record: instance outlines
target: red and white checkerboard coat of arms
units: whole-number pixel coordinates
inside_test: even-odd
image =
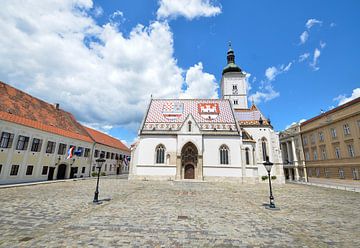
[[[184,108],[184,104],[179,102],[165,102],[163,106],[162,112],[163,116],[167,119],[172,120],[179,118],[183,113]]]
[[[217,118],[220,113],[219,106],[219,104],[217,103],[198,103],[198,111],[201,116],[202,117],[206,119],[213,119]]]

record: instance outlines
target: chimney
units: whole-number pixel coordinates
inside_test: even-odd
[[[55,103],[54,106],[56,110],[59,110],[59,103]]]

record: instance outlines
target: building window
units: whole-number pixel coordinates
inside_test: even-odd
[[[316,177],[320,177],[320,169],[318,168],[316,168]]]
[[[335,157],[338,159],[342,158],[341,157],[341,152],[339,147],[335,147]]]
[[[78,147],[76,151],[76,155],[79,157],[82,157],[84,152],[84,148],[82,147]]]
[[[89,157],[90,155],[90,149],[89,148],[85,148],[84,157]]]
[[[95,170],[95,166],[93,166],[92,169],[93,173]]]
[[[337,137],[337,133],[335,128],[332,128],[330,129],[332,138],[336,138]]]
[[[249,165],[250,164],[249,149],[250,148],[246,148],[245,151],[246,165]]]
[[[33,137],[33,141],[31,147],[31,151],[34,152],[39,152],[41,151],[41,147],[42,141],[40,139],[34,138]]]
[[[23,136],[20,135],[18,138],[17,147],[16,145],[16,150],[27,150],[28,143],[29,141],[29,137]]]
[[[0,176],[1,174],[2,168],[2,164],[0,164]]]
[[[343,125],[344,134],[346,135],[350,135],[350,128],[349,123],[348,125],[347,123]]]
[[[163,145],[159,145],[156,149],[156,163],[159,164],[164,164],[165,152],[165,147]]]
[[[327,159],[326,148],[325,147],[321,147],[321,149],[322,159],[325,160]]]
[[[10,176],[16,176],[18,173],[19,169],[19,165],[12,165],[10,173]]]
[[[111,172],[112,168],[112,164],[110,164],[110,167],[109,169]]]
[[[313,150],[313,158],[314,160],[318,160],[318,157],[317,150]]]
[[[344,179],[345,178],[344,173],[344,169],[343,168],[339,168],[338,173],[339,171],[339,178]]]
[[[105,158],[105,153],[106,155],[105,151],[101,151],[100,154],[100,158]]]
[[[220,164],[229,164],[228,154],[228,150],[227,146],[223,145],[220,148]]]
[[[82,167],[82,173],[85,173],[86,167]]]
[[[95,150],[94,155],[95,158],[99,157],[99,150]]]
[[[114,159],[114,155],[115,157],[114,153],[111,153],[111,159]]]
[[[234,100],[234,105],[238,105],[238,100]]]
[[[66,144],[60,143],[58,149],[58,154],[60,155],[64,155],[66,153],[66,149],[67,145]]]
[[[330,169],[328,168],[324,168],[324,174],[326,178],[329,178],[330,176]]]
[[[14,135],[15,134],[8,133],[6,132],[2,132],[0,144],[1,149],[2,148],[11,148]]]
[[[107,164],[105,164],[105,171],[107,171]]]
[[[359,168],[352,168],[352,174],[353,180],[359,180]]]
[[[26,175],[32,175],[33,171],[33,166],[32,165],[28,165],[26,171]]]
[[[309,144],[308,143],[307,137],[303,137],[303,144],[305,145]]]
[[[315,135],[313,134],[310,135],[311,144],[315,144]]]
[[[188,123],[188,132],[191,132],[192,122],[190,120]]]
[[[305,157],[306,161],[309,161],[310,160],[310,156],[309,151],[305,151]]]
[[[312,168],[308,168],[308,176],[311,177],[312,177]]]
[[[42,175],[47,175],[48,171],[48,166],[43,166],[42,169]]]
[[[324,133],[323,132],[319,132],[319,141],[322,142],[324,141]]]
[[[267,151],[267,142],[266,138],[262,138],[262,143],[261,141],[262,147],[263,162],[264,161],[266,161],[268,156]]]
[[[233,85],[233,90],[237,90],[237,85]]]
[[[110,157],[110,152],[106,152],[106,159],[109,159]]]
[[[347,145],[349,157],[355,157],[354,149],[352,144],[349,144]]]
[[[46,151],[46,153],[50,153],[50,154],[54,153],[55,149],[55,147],[56,143],[51,141],[48,141]]]

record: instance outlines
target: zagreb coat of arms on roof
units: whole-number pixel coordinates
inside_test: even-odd
[[[217,118],[220,113],[219,106],[219,104],[217,103],[198,103],[198,112],[201,116],[202,117],[206,119],[212,119],[210,120]]]
[[[167,102],[165,103],[164,103],[162,111],[163,116],[167,119],[172,120],[179,118],[183,113],[184,108],[184,104],[180,102]]]

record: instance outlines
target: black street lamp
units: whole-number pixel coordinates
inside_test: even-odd
[[[98,188],[99,184],[99,180],[101,169],[102,166],[105,161],[106,160],[102,157],[100,157],[100,158],[96,160],[97,165],[96,166],[98,170],[98,175],[96,189],[94,196],[93,204],[94,203],[100,203],[98,199],[98,195],[99,193]]]
[[[263,164],[265,167],[268,173],[269,184],[270,192],[270,205],[269,203],[268,208],[272,209],[276,209],[275,203],[274,202],[274,198],[272,192],[271,180],[271,176],[270,174],[273,164],[273,163],[269,161],[269,157],[267,155],[266,160]]]

